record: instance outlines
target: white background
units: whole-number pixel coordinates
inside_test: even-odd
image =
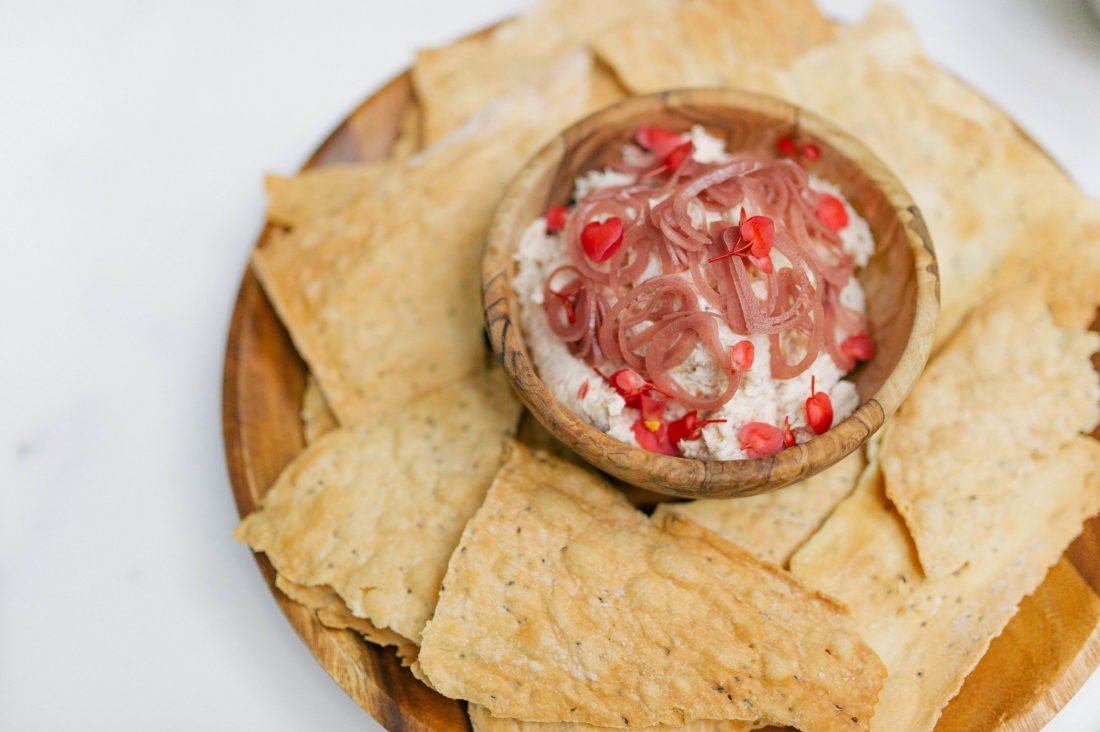
[[[237,517],[225,469],[220,428],[220,378],[231,305],[264,211],[260,176],[266,171],[291,172],[359,101],[412,62],[414,47],[443,43],[525,8],[522,0],[381,2],[343,0],[161,3],[120,0],[22,3],[0,0],[0,383],[6,388],[0,415],[0,729],[162,729],[369,730],[378,728],[323,672],[283,618],[248,552],[229,538]],[[1100,195],[1100,25],[1079,0],[986,0],[926,2],[904,2],[930,56],[987,94],[1047,148],[1089,194]],[[1095,676],[1047,729],[1063,732],[1100,729],[1100,676]],[[828,11],[848,19],[860,17],[866,2],[825,2]]]

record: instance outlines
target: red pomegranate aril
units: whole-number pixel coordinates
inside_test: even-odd
[[[645,149],[663,155],[682,144],[683,134],[654,126],[643,126],[636,131],[635,140]]]
[[[762,257],[760,257],[749,255],[749,259],[765,274],[771,274],[773,271],[773,264],[769,254]]]
[[[610,376],[608,380],[611,386],[622,396],[627,399],[639,396],[644,392],[648,385],[646,381],[636,372],[626,367],[615,372]]]
[[[694,144],[689,141],[673,149],[664,159],[662,167],[669,172],[677,170],[686,158],[687,159],[691,155],[694,150]]]
[[[807,399],[806,403],[807,423],[816,434],[820,435],[827,431],[831,428],[833,419],[833,407],[829,395],[824,392],[815,392],[814,378],[811,377],[811,390],[812,396]]]
[[[829,228],[834,232],[838,232],[846,227],[849,222],[848,214],[843,203],[837,197],[825,192],[818,192],[818,202],[815,212],[818,218]]]
[[[548,233],[555,233],[562,230],[567,222],[569,211],[565,206],[552,206],[547,211],[545,216],[546,224],[546,229]]]
[[[785,417],[782,432],[784,445],[787,447],[794,447],[796,444],[796,438],[790,426],[789,417]]]
[[[746,424],[740,429],[738,436],[741,446],[748,457],[753,458],[762,457],[774,454],[783,447],[783,436],[780,430],[774,426],[763,422],[751,422]]]
[[[612,217],[601,223],[594,221],[587,224],[583,229],[580,236],[582,247],[589,258],[593,261],[599,263],[606,261],[616,252],[623,242],[623,221],[617,217]]]
[[[639,407],[641,396],[647,391],[656,390],[653,384],[648,382],[636,372],[629,368],[625,368],[615,372],[606,380],[625,401],[627,407]]]
[[[858,361],[865,361],[873,357],[875,350],[875,346],[873,341],[867,334],[858,334],[850,336],[843,341],[840,345],[841,352]]]
[[[566,314],[567,319],[570,324],[574,324],[576,319],[575,312],[577,293],[576,289],[570,292],[559,292],[551,289],[549,293],[561,301]]]
[[[745,372],[751,369],[754,361],[755,351],[754,344],[748,340],[743,340],[731,347],[731,358],[734,370],[740,372]]]
[[[750,246],[752,255],[757,258],[764,258],[769,254],[774,242],[775,228],[774,221],[766,216],[758,215],[746,218],[745,208],[741,208],[739,229],[741,236]]]
[[[728,420],[722,419],[699,420],[697,410],[686,413],[682,418],[669,423],[669,440],[675,444],[682,440],[691,441],[700,439],[703,427],[709,424],[718,423],[724,423]]]
[[[669,438],[672,443],[677,443],[681,440],[690,440],[697,439],[701,434],[701,427],[697,426],[699,422],[696,411],[689,412],[679,419],[670,423],[669,428]],[[692,432],[697,430],[699,433],[694,437],[690,436]]]
[[[797,150],[795,143],[790,137],[784,136],[779,139],[776,146],[778,151],[781,155],[793,157],[796,154]]]
[[[818,146],[812,143],[804,144],[801,150],[801,154],[803,158],[809,161],[817,161],[820,157],[820,150]]]

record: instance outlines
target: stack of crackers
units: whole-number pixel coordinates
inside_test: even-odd
[[[858,27],[832,24],[807,0],[546,0],[526,14],[475,37],[419,54],[412,72],[415,95],[389,159],[364,165],[330,166],[268,181],[273,236],[253,255],[253,268],[311,372],[302,410],[306,445],[235,534],[273,563],[279,588],[331,628],[351,628],[372,643],[393,647],[418,680],[446,696],[466,700],[474,729],[549,732],[587,727],[740,730],[783,724],[804,730],[930,730],[991,643],[1100,506],[1100,442],[1086,435],[1100,422],[1100,383],[1090,361],[1100,337],[1087,330],[1100,302],[1100,211],[1000,111],[927,60],[901,15],[881,5]],[[771,94],[823,114],[863,141],[893,169],[921,207],[937,250],[943,289],[936,352],[908,401],[866,448],[800,485],[745,499],[663,503],[646,512],[547,438],[514,440],[522,411],[482,340],[479,276],[482,245],[496,201],[525,160],[568,123],[628,95],[689,86],[730,86]]]

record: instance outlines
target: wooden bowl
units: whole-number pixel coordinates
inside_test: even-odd
[[[527,164],[501,200],[489,233],[483,263],[483,301],[490,342],[515,389],[537,419],[557,437],[593,465],[633,485],[667,494],[691,497],[751,495],[786,486],[830,466],[857,448],[894,412],[911,389],[930,355],[939,307],[939,279],[933,247],[920,212],[900,182],[865,146],[822,118],[778,99],[727,89],[693,89],[632,98],[594,114],[563,132]],[[514,255],[523,231],[550,206],[568,204],[576,175],[619,159],[621,147],[645,124],[683,132],[698,124],[725,141],[728,151],[749,150],[772,156],[781,136],[817,145],[822,155],[808,167],[812,173],[837,185],[858,213],[868,221],[877,246],[869,263],[856,275],[866,294],[869,330],[877,352],[851,375],[862,403],[851,416],[816,438],[768,457],[733,461],[704,460],[661,455],[623,443],[585,422],[556,399],[538,376],[527,351],[512,283],[515,268]]]

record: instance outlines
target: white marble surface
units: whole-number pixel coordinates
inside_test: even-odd
[[[292,171],[357,102],[411,62],[414,47],[445,42],[525,7],[522,0],[370,2],[345,0],[159,3],[131,0],[0,2],[0,380],[8,389],[0,421],[0,730],[171,729],[358,730],[378,728],[322,671],[279,612],[247,551],[230,540],[236,516],[224,465],[220,427],[220,380],[225,337],[236,288],[262,217],[261,173]],[[988,0],[921,2],[904,2],[931,56],[1003,105],[1093,196],[1100,195],[1100,26],[1080,0]],[[1046,729],[1058,732],[1100,729],[1100,676],[1095,676]],[[866,2],[826,2],[829,11],[851,18],[864,11]]]

